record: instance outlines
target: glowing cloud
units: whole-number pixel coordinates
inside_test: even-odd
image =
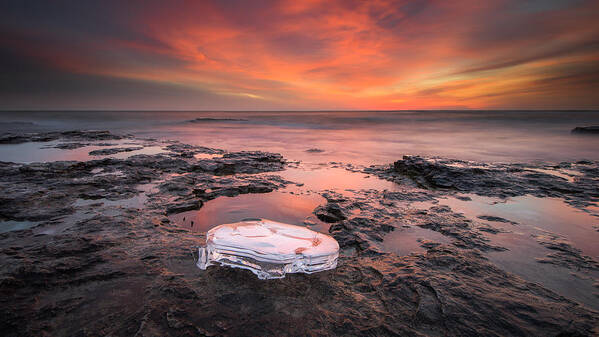
[[[555,2],[551,1],[462,1],[455,3],[444,1],[249,1],[177,2],[177,6],[164,2],[124,3],[107,1],[95,4],[65,1],[48,3],[8,2],[1,5],[2,54],[2,108],[213,109],[391,109],[468,108],[598,108],[599,98],[594,92],[599,80],[599,25],[594,17],[599,5],[596,1]]]

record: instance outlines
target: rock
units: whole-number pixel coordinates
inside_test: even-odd
[[[464,164],[439,159],[430,164],[408,161],[406,168],[412,178],[388,166],[371,168],[370,174],[402,182],[397,191],[361,190],[346,196],[330,191],[319,191],[327,201],[318,211],[335,219],[329,231],[339,242],[343,253],[336,270],[308,275],[294,275],[271,283],[258,280],[247,270],[209,267],[205,272],[196,272],[190,249],[205,243],[202,236],[171,224],[164,214],[169,208],[176,211],[197,206],[215,196],[271,191],[292,184],[273,174],[244,174],[283,170],[286,161],[279,155],[241,151],[211,163],[233,163],[235,174],[213,174],[218,170],[197,168],[198,159],[173,154],[203,150],[181,144],[172,147],[172,153],[74,162],[20,164],[0,162],[0,219],[40,219],[39,227],[0,234],[0,330],[3,336],[192,336],[200,334],[209,336],[356,335],[397,336],[447,335],[452,336],[584,336],[597,334],[599,313],[539,285],[508,273],[487,261],[481,252],[499,249],[489,242],[473,221],[447,207],[433,205],[423,209],[403,206],[412,202],[429,201],[466,189],[468,193],[497,196],[529,194],[568,198],[573,204],[593,200],[599,172],[596,162],[571,166],[581,174],[575,185],[544,174],[527,176],[528,166],[514,164],[481,166],[482,173],[461,169]],[[380,250],[380,241],[386,233],[402,226],[427,228],[452,238],[447,244],[422,240],[426,253],[401,256]],[[562,237],[536,237],[550,252],[546,259],[577,270],[596,270],[596,265]],[[49,138],[86,143],[109,135],[76,133],[20,134],[24,142]],[[126,206],[129,198],[140,197],[139,184],[156,184],[152,192],[144,192],[143,209]],[[434,175],[453,178],[451,187],[437,187]],[[430,170],[431,180],[421,173],[416,166]],[[98,198],[96,202],[81,202],[80,196]],[[119,173],[100,176],[91,172],[100,168],[102,173]],[[412,188],[418,179],[424,188]],[[503,187],[496,187],[495,180],[504,181]]]
[[[94,156],[110,155],[123,152],[128,152],[135,151],[143,149],[143,147],[120,147],[118,148],[114,148],[102,149],[94,150],[89,152],[89,155]]]
[[[167,311],[166,316],[169,328],[180,329],[186,325],[186,324],[177,317],[181,314],[181,310],[172,309],[172,308]]]
[[[529,194],[538,197],[555,197],[562,198],[568,203],[577,208],[583,208],[598,200],[597,181],[599,174],[599,164],[592,162],[588,164],[578,164],[574,169],[580,173],[576,175],[575,182],[564,179],[559,172],[559,168],[545,165],[505,164],[489,164],[475,163],[456,160],[435,158],[425,158],[417,156],[404,156],[402,160],[398,160],[391,166],[371,166],[361,171],[368,174],[375,174],[381,178],[393,181],[403,185],[412,184],[416,187],[434,191],[442,194],[455,196],[456,192],[504,198],[520,196]],[[546,172],[540,172],[536,170],[541,168]],[[558,171],[551,175],[552,170]]]
[[[168,214],[179,213],[192,210],[196,210],[201,208],[203,204],[203,202],[198,200],[199,201],[194,201],[177,204],[172,204],[167,206],[166,211],[167,216]]]
[[[570,133],[577,134],[599,134],[599,126],[588,126],[584,127],[576,127],[570,131],[572,132]]]
[[[466,191],[472,189],[474,184],[482,184],[493,187],[500,187],[504,185],[502,181],[493,177],[494,170],[487,170],[479,168],[449,166],[422,158],[415,156],[404,156],[402,160],[396,161],[393,165],[395,172],[412,178],[421,185],[443,188],[453,188]],[[489,177],[480,177],[483,175]]]
[[[222,154],[225,152],[222,150],[216,149],[200,146],[185,144],[179,142],[175,142],[166,146],[165,149],[171,152],[177,153],[185,157],[190,158],[194,155],[199,153],[212,154],[216,155],[217,154]]]
[[[426,249],[436,248],[437,247],[441,245],[441,243],[423,239],[419,239],[417,240],[420,244],[420,246]]]
[[[73,130],[75,131],[54,132],[32,133],[5,133],[0,136],[0,144],[12,144],[28,142],[46,142],[60,139],[75,140],[113,140],[125,138],[125,137],[113,134],[108,131],[99,131],[91,130],[85,131]]]
[[[551,233],[547,233],[543,235],[534,235],[535,239],[541,244],[554,252],[547,254],[545,258],[540,258],[536,260],[541,263],[547,263],[557,265],[576,270],[599,270],[599,262],[589,256],[583,255],[580,250],[572,246],[571,242],[556,234]]]
[[[481,215],[477,217],[477,218],[488,221],[505,223],[509,223],[515,225],[518,223],[502,218],[502,217],[487,215]]]
[[[75,149],[91,145],[89,143],[73,142],[69,142],[67,143],[62,143],[58,144],[53,148],[64,149]]]
[[[347,216],[344,214],[345,210],[337,204],[333,203],[328,203],[324,206],[319,206],[313,213],[322,221],[329,223],[333,223],[341,221],[347,219]]]
[[[218,118],[200,117],[202,118],[198,118],[191,120],[187,121],[190,123],[196,123],[215,122],[234,122],[249,121],[246,119],[224,118]]]
[[[281,155],[257,151],[248,152],[244,151],[235,153],[225,153],[222,158],[204,159],[199,161],[192,167],[192,171],[203,172],[208,172],[217,175],[231,175],[241,173],[257,173],[283,170],[285,162]]]

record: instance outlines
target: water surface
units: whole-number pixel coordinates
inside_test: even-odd
[[[357,164],[379,164],[391,162],[406,154],[430,155],[489,162],[570,161],[585,158],[595,160],[599,159],[599,137],[569,134],[572,128],[583,125],[599,125],[599,113],[591,111],[480,111],[318,112],[174,112],[170,111],[136,112],[75,111],[71,112],[2,112],[4,123],[0,127],[5,130],[10,128],[10,122],[28,122],[34,125],[14,124],[22,129],[29,127],[32,131],[47,130],[102,129],[164,139],[177,139],[187,143],[231,150],[261,150],[281,153],[287,158],[312,162],[342,161]],[[198,118],[212,118],[193,123],[188,121]],[[320,149],[324,152],[305,152],[310,149]]]

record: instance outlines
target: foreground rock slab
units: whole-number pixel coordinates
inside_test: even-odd
[[[284,279],[262,281],[246,270],[212,267],[201,273],[194,265],[193,250],[206,242],[204,236],[171,224],[166,213],[201,207],[215,197],[245,193],[266,193],[291,184],[275,174],[287,165],[281,156],[262,152],[231,152],[175,143],[162,144],[169,152],[157,155],[137,155],[122,159],[109,158],[82,162],[59,162],[26,164],[0,163],[0,219],[5,220],[34,220],[40,223],[34,228],[0,234],[0,330],[3,336],[290,336],[307,335],[338,336],[370,335],[375,336],[589,336],[598,334],[599,313],[543,287],[506,272],[487,261],[481,252],[501,249],[489,243],[470,220],[440,205],[424,211],[400,208],[400,202],[430,200],[438,193],[450,193],[456,189],[483,189],[467,175],[454,186],[444,186],[443,175],[459,175],[442,166],[427,169],[436,172],[421,176],[428,164],[415,160],[407,164],[406,172],[419,165],[424,167],[411,177],[390,167],[372,168],[370,173],[397,180],[405,191],[363,191],[350,198],[332,193],[323,193],[327,203],[314,211],[329,217],[332,236],[338,240],[341,252],[336,269],[314,274],[290,274]],[[405,223],[437,231],[453,240],[450,244],[424,242],[426,252],[402,256],[379,250],[376,244],[386,232],[393,231],[399,218]],[[579,186],[563,182],[537,188],[531,180],[549,180],[525,169],[514,176],[520,187],[508,187],[509,194],[525,190],[535,193],[560,193],[579,205],[594,198],[589,180],[597,165],[581,164],[587,172]],[[536,238],[558,254],[561,262],[569,256],[567,243],[549,236]],[[489,179],[503,179],[507,169],[489,172]],[[213,159],[194,159],[197,153],[219,154]],[[78,142],[88,142],[98,136],[77,134]],[[592,263],[582,256],[566,263]],[[427,188],[411,190],[415,180]],[[29,141],[39,140],[44,135],[27,135]],[[499,187],[488,193],[504,194]],[[132,201],[143,200],[141,207]]]

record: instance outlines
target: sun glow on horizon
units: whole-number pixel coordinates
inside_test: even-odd
[[[594,93],[599,77],[599,25],[593,15],[599,11],[599,3],[592,1],[576,1],[565,6],[539,2],[526,7],[516,1],[463,1],[459,3],[400,1],[347,2],[346,1],[276,1],[257,4],[252,2],[190,2],[178,7],[161,4],[146,4],[142,11],[131,3],[120,9],[118,3],[106,2],[99,8],[83,4],[74,10],[82,19],[76,20],[42,4],[15,4],[5,12],[9,17],[2,24],[6,53],[7,74],[17,82],[17,86],[3,94],[4,108],[52,105],[56,107],[93,107],[104,100],[106,106],[119,108],[228,109],[362,109],[525,108],[598,108],[599,100]]]

